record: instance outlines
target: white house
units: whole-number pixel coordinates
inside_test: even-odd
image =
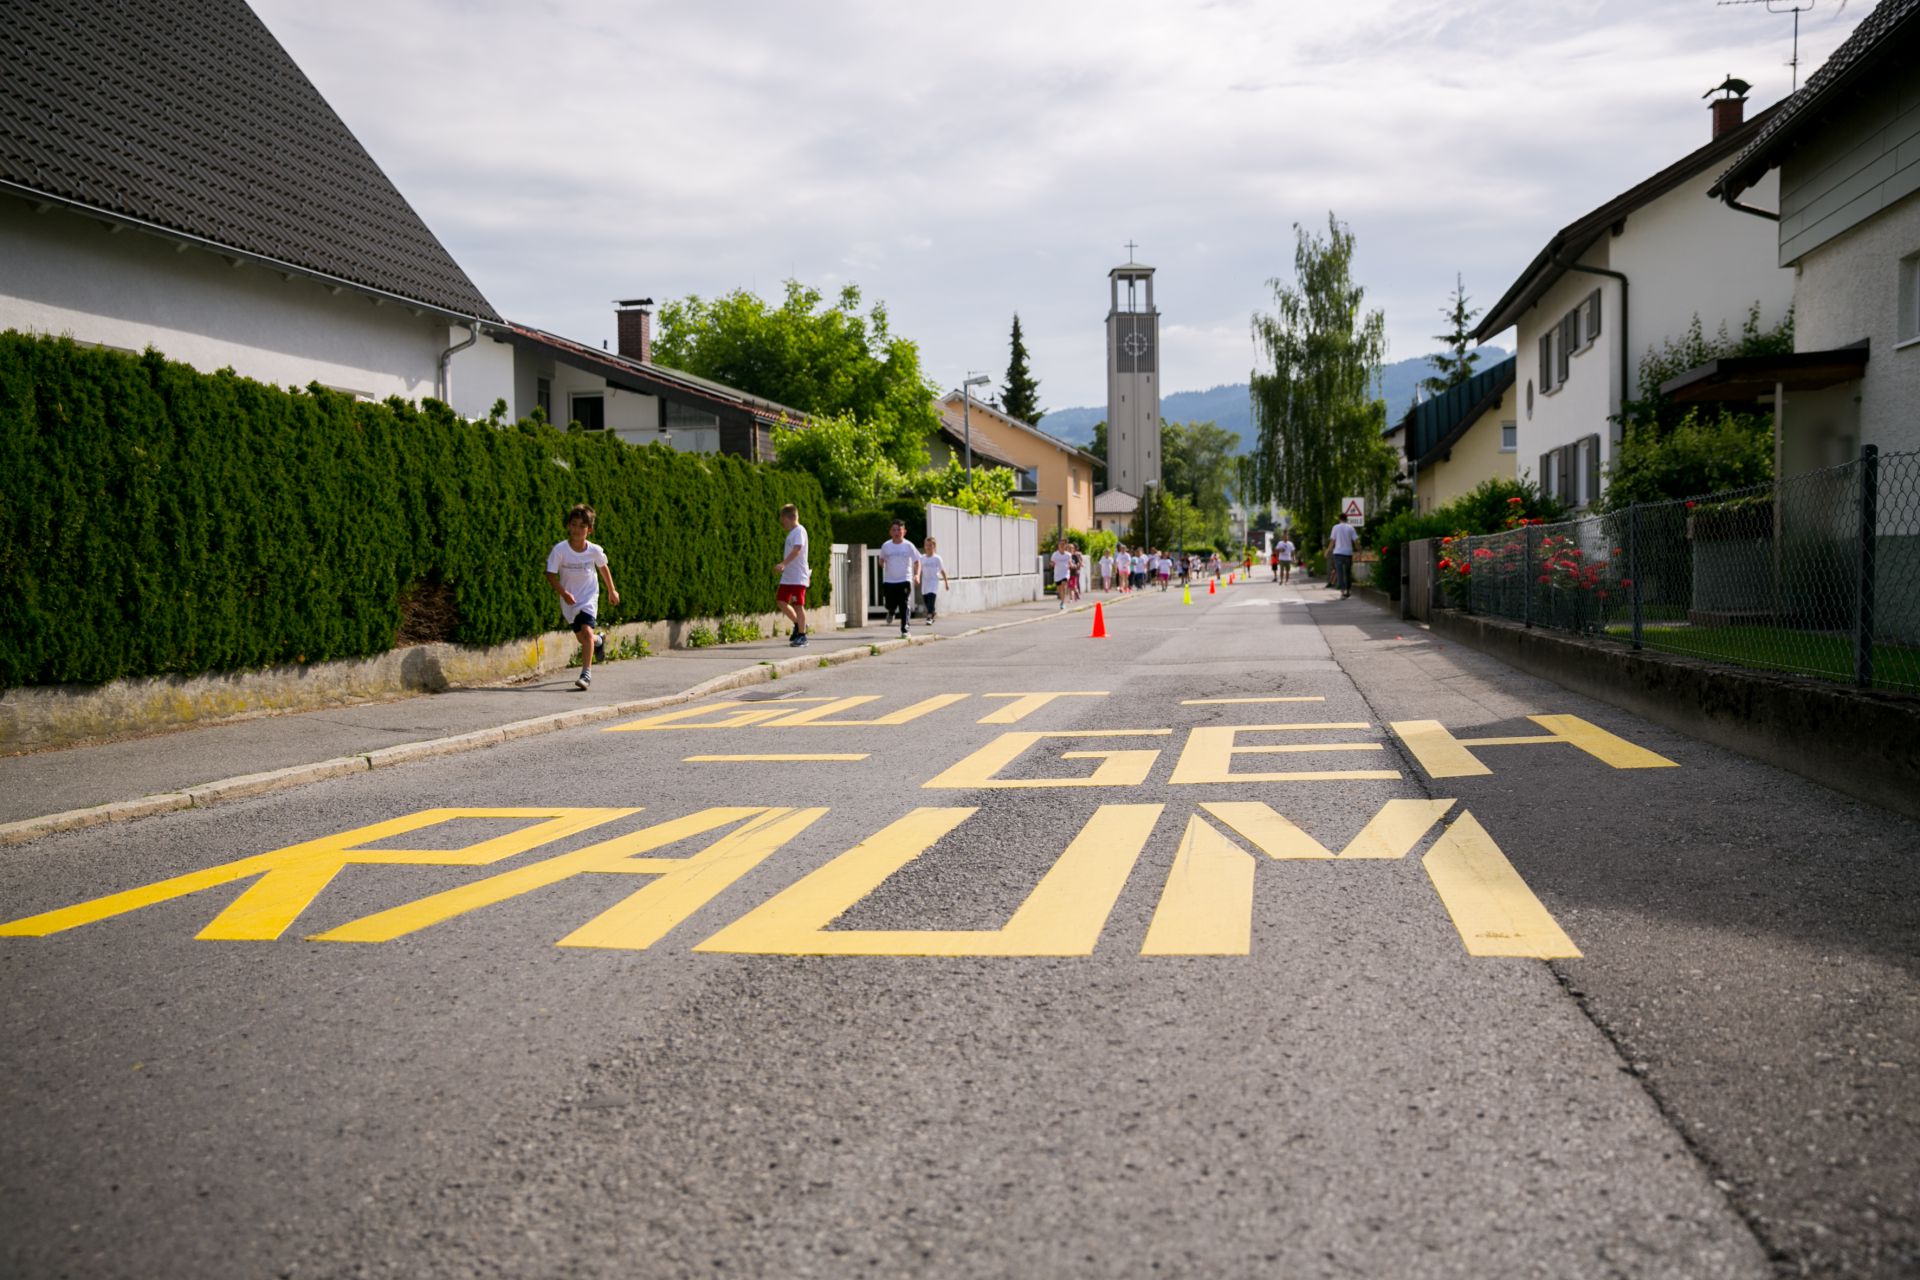
[[[1920,0],[1884,0],[1748,144],[1714,187],[1715,194],[1775,240],[1779,263],[1794,279],[1795,352],[1788,356],[1722,360],[1682,374],[1664,388],[1678,401],[1767,401],[1776,407],[1776,473],[1781,479],[1851,461],[1867,443],[1886,453],[1920,450],[1920,75]]]
[[[1770,113],[1741,122],[1742,98],[1715,102],[1712,140],[1558,231],[1488,313],[1474,334],[1483,343],[1511,328],[1517,331],[1518,376],[1516,446],[1520,469],[1531,471],[1544,490],[1579,508],[1597,502],[1621,436],[1617,418],[1623,401],[1638,398],[1639,361],[1648,350],[1686,334],[1696,314],[1709,335],[1724,325],[1737,334],[1757,303],[1763,327],[1778,325],[1792,303],[1792,273],[1778,268],[1771,227],[1706,197],[1721,166],[1758,135]],[[1774,179],[1766,178],[1759,195],[1772,198]]]
[[[368,398],[456,395],[456,370],[473,372],[472,400],[502,385],[512,366],[475,341],[478,326],[501,318],[243,0],[211,0],[192,6],[125,5],[112,0],[65,0],[7,6],[7,73],[0,83],[0,328],[69,336],[83,343],[136,352],[149,347],[206,371],[226,368],[279,386],[318,383]]]

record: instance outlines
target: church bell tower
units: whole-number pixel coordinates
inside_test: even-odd
[[[1110,309],[1107,319],[1108,400],[1107,417],[1107,488],[1141,496],[1149,483],[1157,484],[1161,478],[1160,405],[1157,376],[1158,316],[1153,297],[1153,268],[1131,261],[1110,271]]]

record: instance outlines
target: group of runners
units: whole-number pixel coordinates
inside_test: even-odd
[[[1090,585],[1089,570],[1097,574],[1100,591],[1137,592],[1152,586],[1168,591],[1176,578],[1184,584],[1207,575],[1218,579],[1226,569],[1218,552],[1171,552],[1164,549],[1120,546],[1092,561],[1075,543],[1062,537],[1049,559],[1054,589],[1062,611]],[[552,548],[546,566],[548,583],[559,598],[565,624],[581,642],[581,670],[574,687],[589,689],[595,658],[604,658],[604,640],[597,627],[599,588],[604,584],[610,601],[617,606],[619,598],[604,549],[589,540],[597,515],[591,507],[581,503],[567,513],[565,538]],[[877,551],[882,567],[882,590],[889,623],[897,616],[902,636],[908,633],[914,587],[919,587],[926,624],[934,624],[941,587],[950,581],[933,537],[917,547],[905,538],[904,522],[896,520]],[[786,533],[783,558],[773,568],[780,578],[776,594],[778,610],[792,625],[790,644],[800,648],[808,643],[804,601],[810,581],[807,534],[792,503],[778,513]],[[1351,526],[1336,522],[1329,544],[1329,586],[1350,595],[1354,536]],[[1296,553],[1295,545],[1283,535],[1268,554],[1274,582],[1289,582]],[[1241,567],[1250,576],[1255,560],[1249,548]]]

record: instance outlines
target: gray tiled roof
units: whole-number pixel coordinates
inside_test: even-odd
[[[0,188],[97,210],[460,315],[499,320],[491,306],[282,47],[242,0],[5,0],[0,32]]]
[[[1881,0],[1797,93],[1791,95],[1718,180],[1710,193],[1734,200],[1774,166],[1799,133],[1819,119],[1822,111],[1858,73],[1869,67],[1887,39],[1910,21],[1920,22],[1920,0]],[[1902,74],[1895,63],[1894,74]]]

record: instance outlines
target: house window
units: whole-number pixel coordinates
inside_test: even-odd
[[[1557,369],[1557,383],[1564,383],[1569,376],[1571,358],[1575,348],[1579,346],[1579,313],[1577,309],[1568,313],[1562,318],[1555,342]]]
[[[1501,452],[1515,452],[1517,448],[1517,423],[1513,421],[1502,421],[1501,426],[1501,441],[1500,448]]]
[[[1902,343],[1920,340],[1920,253],[1905,258],[1900,262],[1899,289],[1899,313],[1896,329],[1896,340]]]
[[[1082,491],[1082,475],[1076,470],[1070,472],[1071,478],[1071,491],[1074,496],[1079,496]]]
[[[541,377],[536,379],[536,405],[547,421],[551,422],[553,418],[552,399],[552,384],[549,378]]]
[[[585,430],[598,431],[606,429],[604,395],[600,393],[575,393],[569,396],[569,409],[570,421],[578,421]]]

